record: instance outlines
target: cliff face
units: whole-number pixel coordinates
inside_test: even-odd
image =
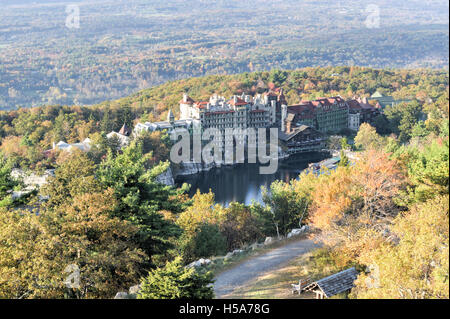
[[[181,163],[179,164],[179,168],[176,173],[176,176],[184,176],[193,175],[204,171],[208,171],[215,167],[220,167],[221,165],[214,162],[208,164],[201,162],[203,163],[197,163],[192,162],[188,163]]]
[[[162,184],[169,186],[174,186],[175,184],[174,178],[171,167],[169,165],[169,168],[164,172],[156,177],[156,181]]]

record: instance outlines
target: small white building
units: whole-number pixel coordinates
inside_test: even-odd
[[[152,132],[158,131],[162,131],[166,130],[170,133],[175,130],[182,128],[187,130],[200,129],[201,127],[201,121],[196,119],[192,119],[174,120],[173,112],[169,109],[168,117],[167,121],[156,122],[152,122],[139,123],[135,126],[133,134],[136,136],[143,131]]]
[[[72,152],[75,148],[80,150],[84,152],[88,152],[90,150],[91,146],[91,140],[88,138],[87,138],[80,143],[77,143],[69,144],[63,141],[58,142],[57,144],[53,144],[53,148],[54,150],[58,150]]]

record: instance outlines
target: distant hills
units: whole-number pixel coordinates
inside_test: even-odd
[[[359,65],[378,68],[448,68],[448,1],[399,1],[377,0],[352,1],[348,0],[332,1],[261,0],[239,1],[235,0],[225,1],[178,0],[82,1],[76,3],[80,10],[80,28],[67,28],[66,6],[69,2],[44,0],[40,1],[3,1],[0,16],[0,109],[56,104],[93,104],[130,95],[139,90],[175,80],[219,74],[239,74],[245,72],[263,71],[334,65]]]

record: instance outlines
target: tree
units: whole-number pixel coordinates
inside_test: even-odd
[[[46,269],[36,262],[36,253],[42,249],[41,242],[41,238],[43,231],[37,216],[26,211],[14,211],[0,208],[0,298],[21,298],[34,297],[37,286],[35,281],[39,274]]]
[[[106,160],[101,163],[96,173],[98,180],[103,187],[113,189],[118,204],[112,216],[129,221],[138,227],[138,234],[132,239],[150,256],[163,254],[173,246],[171,239],[179,236],[182,232],[174,222],[164,218],[162,212],[167,211],[177,215],[185,209],[186,204],[181,196],[185,189],[177,189],[156,182],[155,177],[167,168],[168,163],[155,166],[147,170],[148,157],[142,154],[142,144],[132,143],[128,147],[123,149],[123,153],[115,157],[109,154]]]
[[[223,208],[220,204],[215,204],[214,198],[214,194],[211,190],[207,193],[202,194],[198,189],[196,193],[192,199],[192,204],[183,212],[182,212],[177,220],[177,224],[187,233],[191,235],[194,234],[197,229],[200,225],[205,223],[218,225],[220,222],[221,210],[222,212]]]
[[[194,268],[188,268],[183,266],[181,257],[177,257],[171,262],[167,262],[164,268],[158,268],[150,271],[147,277],[141,282],[141,289],[138,295],[138,299],[211,299],[215,296],[212,285],[213,281],[213,277],[212,273],[205,273],[199,272]]]
[[[114,123],[112,119],[110,119],[110,112],[107,110],[104,111],[103,117],[100,124],[101,132],[107,133],[111,132],[114,128]]]
[[[222,206],[214,203],[214,195],[211,191],[208,193],[202,195],[198,190],[192,200],[192,205],[188,207],[185,211],[181,213],[175,223],[184,231],[177,243],[177,247],[185,262],[190,262],[201,256],[198,255],[197,245],[201,245],[202,243],[196,240],[198,233],[204,225],[208,225],[217,227],[220,222],[221,211],[224,210]],[[208,229],[204,229],[209,233],[211,233]]]
[[[377,134],[376,129],[369,124],[367,123],[362,123],[355,138],[355,146],[356,146],[363,149],[378,149],[383,145],[383,141],[382,137]]]
[[[406,164],[408,168],[408,173],[412,187],[410,190],[410,199],[412,202],[421,201],[425,201],[437,195],[441,195],[448,194],[449,184],[449,142],[448,138],[444,139],[438,139],[432,140],[432,142],[421,149],[412,148],[411,155],[408,159]]]
[[[288,76],[288,74],[286,71],[276,70],[278,69],[274,69],[270,71],[269,80],[277,86],[279,86],[283,84],[286,80]]]
[[[374,127],[376,128],[376,131],[377,133],[382,135],[392,133],[389,120],[388,120],[384,114],[379,114],[374,118],[372,122]]]
[[[344,138],[341,138],[340,142],[341,148],[341,150],[350,150],[351,148],[351,147],[348,143],[348,139],[346,137],[342,137]]]
[[[328,244],[339,248],[342,254],[347,256],[349,260],[354,259],[365,249],[378,244],[379,233],[383,231],[392,221],[401,209],[396,203],[397,197],[401,190],[404,190],[405,178],[404,172],[400,164],[395,160],[389,158],[388,154],[381,151],[370,150],[362,154],[353,166],[347,167],[339,167],[334,171],[320,176],[316,187],[317,191],[313,192],[310,214],[310,222],[324,233],[324,241]]]
[[[246,244],[254,242],[263,236],[260,223],[259,222],[256,215],[250,208],[243,204],[232,202],[223,212],[220,219],[220,229],[223,235],[225,236],[227,244],[227,251],[232,251],[233,249],[240,248]]]
[[[292,184],[286,184],[281,181],[276,181],[271,184],[269,192],[266,188],[262,187],[262,191],[263,201],[270,210],[272,222],[278,238],[282,233],[285,237],[290,230],[299,226],[307,215],[308,203],[308,198],[303,196],[298,196],[293,190]]]
[[[219,229],[219,225],[202,224],[198,229],[195,235],[194,240],[194,252],[195,258],[222,255],[227,251],[227,245],[226,238],[222,234]]]
[[[113,157],[117,154],[121,146],[121,143],[117,136],[112,136],[111,138],[107,138],[106,134],[104,132],[98,133],[99,132],[90,135],[91,143],[91,147],[88,153],[89,158],[95,163],[99,163],[106,157],[108,153],[112,153]]]
[[[402,110],[402,114],[400,122],[398,128],[400,133],[399,137],[400,141],[405,142],[411,138],[413,130],[415,126],[419,121],[422,115],[422,110],[421,105],[416,101],[407,104],[405,108]]]
[[[4,207],[9,205],[13,202],[10,194],[8,194],[8,191],[13,189],[18,183],[11,178],[11,168],[12,166],[10,162],[6,160],[6,159],[0,152],[0,207]]]
[[[449,299],[449,196],[440,196],[415,206],[409,211],[397,217],[389,232],[389,236],[379,248],[367,252],[360,257],[359,261],[367,265],[371,265],[372,272],[360,275],[355,283],[357,287],[352,290],[352,297],[363,298],[387,298],[420,299],[427,298]]]
[[[141,275],[140,271],[146,255],[128,239],[137,233],[137,228],[130,223],[110,216],[116,204],[112,189],[110,189],[103,192],[77,195],[71,203],[65,203],[47,210],[41,211],[39,215],[24,211],[5,211],[0,214],[0,296],[10,298],[112,298],[118,290],[127,288],[136,283]],[[67,285],[67,280],[74,276],[71,287]]]
[[[46,204],[47,207],[53,207],[58,206],[64,203],[71,202],[76,195],[87,193],[100,191],[100,186],[94,175],[95,173],[95,164],[90,160],[86,154],[80,151],[73,151],[55,170],[55,176],[49,178],[48,182],[41,190],[41,194],[48,197]]]
[[[169,147],[171,142],[168,133],[163,133],[159,131],[153,132],[144,132],[137,137],[138,142],[142,143],[143,147],[143,153],[146,154],[151,152],[153,156],[152,160],[156,163],[160,161],[165,161],[169,159],[170,151]]]
[[[343,150],[341,150],[340,153],[340,160],[338,166],[340,166],[344,167],[349,165],[349,159]]]

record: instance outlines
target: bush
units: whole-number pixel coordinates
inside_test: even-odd
[[[194,252],[196,258],[213,256],[225,254],[227,246],[225,237],[221,233],[218,226],[209,224],[204,224],[199,227],[196,235],[194,238],[195,247]]]
[[[177,257],[174,261],[167,263],[164,268],[159,268],[150,271],[149,275],[141,282],[141,290],[138,295],[138,299],[211,299],[214,297],[212,273],[208,272],[199,272],[194,268],[187,268],[183,266],[181,257]]]
[[[217,225],[206,223],[197,227],[193,233],[185,232],[178,241],[178,249],[183,258],[184,262],[189,263],[201,257],[208,257],[218,255],[223,255],[226,251],[227,246],[226,243],[226,239],[221,233]]]

